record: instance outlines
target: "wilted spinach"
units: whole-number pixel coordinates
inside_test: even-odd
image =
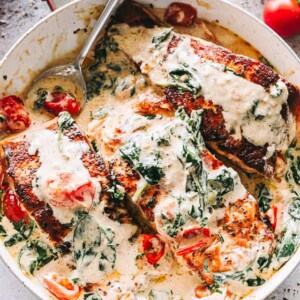
[[[270,203],[272,200],[272,194],[271,196],[269,189],[264,185],[266,184],[260,184],[256,186],[256,190],[258,191],[258,198],[257,196],[260,211],[263,213],[266,213],[270,208]]]
[[[35,227],[35,223],[31,220],[27,219],[25,220],[21,220],[20,222],[16,223],[13,224],[14,227],[17,232],[18,230],[18,232],[9,237],[4,243],[6,247],[10,247],[22,241],[27,240],[30,236]]]
[[[160,44],[168,39],[172,31],[172,28],[169,29],[165,31],[161,34],[157,36],[154,36],[152,40],[152,42],[155,46],[155,48],[159,48],[158,47]]]
[[[174,85],[180,89],[181,90],[187,91],[193,94],[198,94],[201,90],[201,85],[191,72],[185,68],[179,68],[169,72],[169,74],[173,80],[174,81]]]
[[[99,252],[101,244],[101,229],[100,227],[94,218],[87,214],[79,222],[74,231],[73,239],[74,251],[74,257],[78,267],[81,269],[87,267],[96,257]]]
[[[297,220],[300,220],[300,198],[298,197],[294,198],[293,198],[291,203],[290,203],[288,211],[291,217]]]
[[[55,259],[57,259],[57,254],[47,245],[41,241],[39,240],[36,240],[32,241],[27,241],[26,245],[21,248],[18,259],[19,265],[23,270],[27,271],[32,274],[36,271],[40,269],[51,261]]]
[[[222,204],[222,197],[228,193],[233,191],[234,189],[234,179],[231,174],[228,170],[224,169],[216,178],[210,179],[208,181],[208,185],[209,189],[215,193],[215,200],[212,206],[216,208],[216,207],[220,207]]]

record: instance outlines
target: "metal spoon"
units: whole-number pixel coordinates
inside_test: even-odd
[[[92,32],[85,43],[75,62],[67,65],[57,66],[47,70],[38,76],[33,82],[32,87],[33,87],[39,82],[48,78],[64,78],[73,82],[80,91],[83,99],[79,99],[81,103],[81,109],[85,103],[87,98],[87,94],[85,81],[83,76],[81,67],[84,60],[87,55],[97,39],[100,32],[106,25],[111,16],[116,10],[123,1],[121,0],[109,0],[104,9]]]

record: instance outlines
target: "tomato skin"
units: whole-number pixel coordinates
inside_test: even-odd
[[[95,185],[90,180],[84,179],[79,178],[73,173],[61,173],[53,176],[48,179],[47,184],[46,191],[50,198],[52,204],[57,207],[74,208],[79,206],[83,206],[88,208],[92,205],[96,190]],[[76,184],[73,183],[76,182]]]
[[[205,247],[208,244],[204,241],[201,241],[199,242],[194,245],[187,247],[183,248],[176,252],[176,255],[181,256],[183,256],[187,254],[192,253]]]
[[[166,10],[165,15],[164,17],[166,22],[170,23],[172,25],[183,26],[188,27],[192,26],[197,16],[197,12],[195,8],[188,4],[176,2],[174,2],[170,4]]]
[[[28,113],[24,107],[23,102],[20,98],[14,95],[11,95],[0,99],[0,112],[1,118],[0,127],[0,131],[5,132],[3,131],[14,132],[19,132],[24,130],[30,126],[30,119]]]
[[[277,206],[274,206],[272,207],[267,211],[265,215],[266,215],[266,216],[269,220],[273,230],[275,231],[276,229],[277,224],[278,208]]]
[[[265,23],[269,26],[282,37],[288,37],[296,34],[300,32],[300,3],[296,0],[269,0],[266,5],[264,9],[264,19]]]
[[[183,256],[187,254],[192,253],[205,247],[206,246],[211,235],[210,236],[210,231],[208,228],[202,227],[193,227],[195,228],[188,229],[184,231],[182,236],[183,240],[182,241],[188,242],[188,246],[185,246],[176,252],[176,255],[181,256]],[[194,243],[191,245],[189,244]]]
[[[52,92],[51,93],[51,100],[47,101],[44,102],[44,107],[56,115],[63,111],[67,111],[72,115],[77,114],[80,112],[81,106],[79,102],[73,97],[69,94],[63,91],[54,91]]]
[[[54,295],[57,299],[62,300],[74,300],[78,299],[81,293],[82,289],[80,286],[75,284],[71,282],[69,278],[58,275],[60,274],[54,273],[49,273],[51,274],[46,274],[44,277],[44,283],[49,292]]]
[[[28,218],[27,213],[23,211],[19,204],[19,198],[16,193],[12,190],[8,189],[5,194],[3,200],[3,211],[5,215],[11,222],[15,223],[19,223],[19,222]]]
[[[183,233],[183,237],[186,238],[192,238],[200,234],[201,234],[205,237],[210,237],[210,230],[208,228],[202,227],[195,227],[197,228],[192,228],[184,231]]]
[[[151,234],[141,234],[140,239],[141,237],[141,241],[142,249],[149,264],[153,265],[157,264],[164,254],[165,248],[165,244],[157,235]]]

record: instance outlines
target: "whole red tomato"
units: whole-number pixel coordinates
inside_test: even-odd
[[[170,4],[166,10],[165,15],[164,17],[166,22],[170,23],[172,25],[183,26],[188,27],[192,26],[192,25],[197,17],[197,11],[195,8],[188,4],[176,2],[174,2]]]
[[[265,23],[269,26],[282,37],[288,37],[296,34],[300,32],[300,0],[269,0],[266,5],[264,9],[264,19]]]

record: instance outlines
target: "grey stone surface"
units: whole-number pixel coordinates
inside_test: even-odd
[[[46,2],[41,0],[0,0],[0,60],[4,55],[23,33],[50,12]],[[0,261],[0,299],[11,300],[16,300],[20,299],[25,300],[37,300],[38,298],[25,288],[14,276],[3,263],[4,262]],[[293,272],[289,277],[267,300],[300,300],[300,266]],[[262,8],[264,4],[265,0],[229,0],[232,2],[241,6],[259,17],[262,15]],[[300,56],[300,34],[299,36],[287,39],[287,41],[296,52]],[[54,3],[58,6],[68,3],[71,0],[54,0]]]

